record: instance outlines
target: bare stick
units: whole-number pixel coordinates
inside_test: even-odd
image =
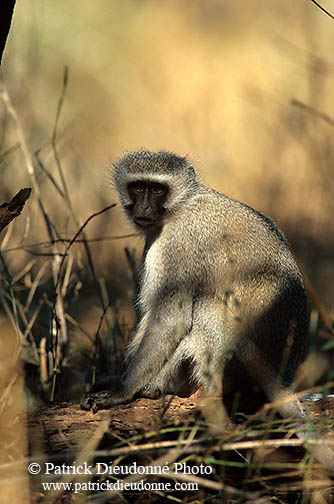
[[[5,227],[16,217],[20,214],[23,208],[25,203],[29,198],[31,194],[31,187],[22,189],[13,197],[11,201],[7,203],[7,202],[3,203],[0,207],[0,231]]]

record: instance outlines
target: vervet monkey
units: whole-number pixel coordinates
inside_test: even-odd
[[[125,213],[136,229],[145,236],[140,288],[137,302],[140,318],[136,334],[128,349],[125,371],[117,378],[107,379],[96,385],[82,398],[82,408],[96,410],[131,401],[135,395],[155,398],[166,392],[170,381],[184,362],[190,362],[192,370],[191,379],[197,388],[203,388],[206,395],[217,396],[250,381],[255,382],[262,390],[270,401],[288,396],[297,365],[304,359],[308,348],[309,304],[302,277],[284,236],[272,220],[248,206],[206,187],[198,180],[194,168],[186,158],[164,151],[158,152],[140,151],[128,153],[115,164],[113,178]],[[298,399],[294,397],[277,408],[284,417],[301,417],[303,413]],[[105,394],[97,391],[107,389]]]

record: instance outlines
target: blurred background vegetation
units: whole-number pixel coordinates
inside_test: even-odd
[[[144,146],[150,149],[165,148],[191,157],[206,183],[234,198],[240,199],[277,219],[293,244],[298,256],[306,265],[328,308],[333,304],[331,251],[333,244],[333,121],[334,111],[333,34],[332,21],[307,0],[273,2],[232,0],[228,1],[172,1],[166,2],[125,0],[121,2],[101,0],[96,4],[87,0],[78,2],[33,0],[18,0],[4,58],[2,74],[22,126],[29,149],[34,157],[43,199],[51,218],[57,223],[58,231],[69,236],[77,229],[65,210],[62,199],[36,161],[35,153],[50,173],[59,181],[51,143],[65,66],[69,67],[69,80],[57,135],[57,149],[75,214],[82,220],[114,199],[105,171],[111,160],[125,151]],[[1,102],[1,198],[6,201],[20,186],[31,185],[18,142],[16,128]],[[20,220],[15,222],[6,249],[23,244],[27,246],[45,238],[36,197]],[[99,243],[94,258],[99,273],[117,283],[125,243]],[[87,231],[90,237],[100,234],[125,234],[130,229],[116,209],[91,224]],[[2,251],[14,271],[32,258],[30,254],[8,252]]]
[[[0,138],[1,202],[8,201],[19,188],[33,185],[20,144],[23,136],[34,167],[40,200],[35,190],[22,215],[3,234],[2,255],[20,301],[30,312],[46,291],[52,304],[52,278],[55,274],[55,253],[63,253],[68,243],[56,250],[50,246],[50,235],[41,208],[41,203],[53,227],[52,238],[71,239],[88,216],[117,200],[110,185],[108,171],[113,160],[125,151],[139,148],[166,149],[190,156],[205,183],[274,217],[287,235],[299,260],[327,310],[333,310],[334,242],[334,149],[333,145],[334,119],[334,40],[332,20],[306,0],[272,2],[229,0],[155,2],[127,0],[121,2],[101,0],[96,4],[88,0],[78,2],[33,0],[18,0],[3,62],[2,77],[19,122],[15,122],[4,100],[0,103],[1,134]],[[83,244],[71,246],[65,308],[93,339],[101,316],[101,294],[112,303],[110,324],[119,316],[123,324],[132,325],[132,276],[124,251],[126,246],[139,257],[142,245],[138,238],[110,239],[133,232],[117,207],[93,219],[85,230],[87,240],[105,239],[88,243],[94,270],[93,280]],[[49,332],[45,305],[28,331],[38,343]],[[26,303],[32,284],[39,287],[30,295],[28,309]],[[68,70],[68,85],[63,85],[65,66]],[[67,321],[69,333],[79,331]],[[1,315],[2,325],[8,325],[8,318]]]
[[[329,318],[333,319],[334,235],[334,145],[334,39],[333,22],[308,0],[253,1],[231,0],[171,0],[73,1],[17,0],[12,26],[3,60],[2,77],[17,120],[5,100],[0,100],[0,203],[7,201],[22,187],[33,187],[33,193],[22,214],[2,234],[2,278],[0,319],[4,360],[24,358],[34,397],[80,397],[87,377],[82,369],[90,369],[101,342],[108,347],[106,367],[114,364],[121,355],[135,317],[132,308],[133,278],[124,247],[139,260],[142,244],[137,237],[114,238],[133,233],[117,206],[92,219],[78,237],[86,243],[69,243],[89,216],[117,200],[109,182],[111,162],[125,151],[139,148],[166,149],[191,158],[206,184],[275,218],[289,239],[297,256]],[[25,156],[21,148],[23,138],[27,148]],[[35,172],[29,175],[29,158]],[[123,335],[116,345],[114,335]]]

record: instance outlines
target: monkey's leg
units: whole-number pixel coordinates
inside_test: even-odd
[[[177,394],[182,387],[182,382],[181,378],[171,391],[168,386],[172,378],[174,378],[183,361],[189,361],[193,369],[192,376],[188,378],[191,383],[197,387],[196,392],[190,397],[197,398],[203,391],[210,396],[222,396],[222,360],[219,352],[212,356],[208,349],[206,352],[206,358],[203,358],[202,354],[198,355],[198,338],[196,334],[190,333],[180,342],[172,356],[166,362],[158,374],[151,379],[141,390],[141,395],[154,399],[167,392],[173,393]]]
[[[141,397],[146,397],[152,399],[157,399],[163,394],[168,392],[177,394],[178,390],[178,384],[171,391],[169,388],[169,384],[178,367],[180,366],[183,356],[183,351],[179,344],[178,349],[171,357],[163,367],[159,373],[155,376],[139,391]],[[89,392],[82,397],[81,404],[82,409],[96,411],[99,409],[107,409],[111,398],[112,391],[117,392],[121,386],[121,379],[116,377],[107,377],[94,384]]]
[[[199,396],[203,391],[206,396],[222,397],[222,393],[224,362],[222,349],[217,348],[214,352],[209,348],[205,347],[201,349],[201,355],[198,357],[196,353],[193,359],[194,363],[193,374],[192,374],[194,382],[198,385],[198,389],[194,395],[195,398]]]
[[[188,335],[180,342],[175,351],[163,366],[159,373],[152,378],[143,388],[140,392],[141,396],[155,399],[166,393],[177,394],[182,387],[184,381],[180,375],[180,369],[182,362],[192,358],[187,352],[189,343],[187,342],[191,339],[191,335]],[[170,384],[171,380],[175,382],[171,389]]]
[[[180,303],[173,297],[163,310],[157,311],[146,320],[145,335],[140,335],[141,327],[139,327],[138,346],[136,342],[135,352],[131,352],[131,357],[126,372],[118,384],[117,390],[109,390],[109,394],[105,393],[95,392],[89,393],[85,395],[81,403],[82,409],[88,409],[92,408],[95,411],[131,401],[134,395],[143,388],[154,376],[158,374],[165,364],[173,354],[180,340],[189,329],[191,325],[192,310],[191,297],[188,302]]]

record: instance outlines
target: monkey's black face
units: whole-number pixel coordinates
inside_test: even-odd
[[[149,181],[142,180],[129,183],[127,187],[132,203],[125,208],[127,210],[135,224],[143,229],[147,229],[155,227],[159,225],[166,211],[164,205],[167,199],[169,192],[168,185]]]

